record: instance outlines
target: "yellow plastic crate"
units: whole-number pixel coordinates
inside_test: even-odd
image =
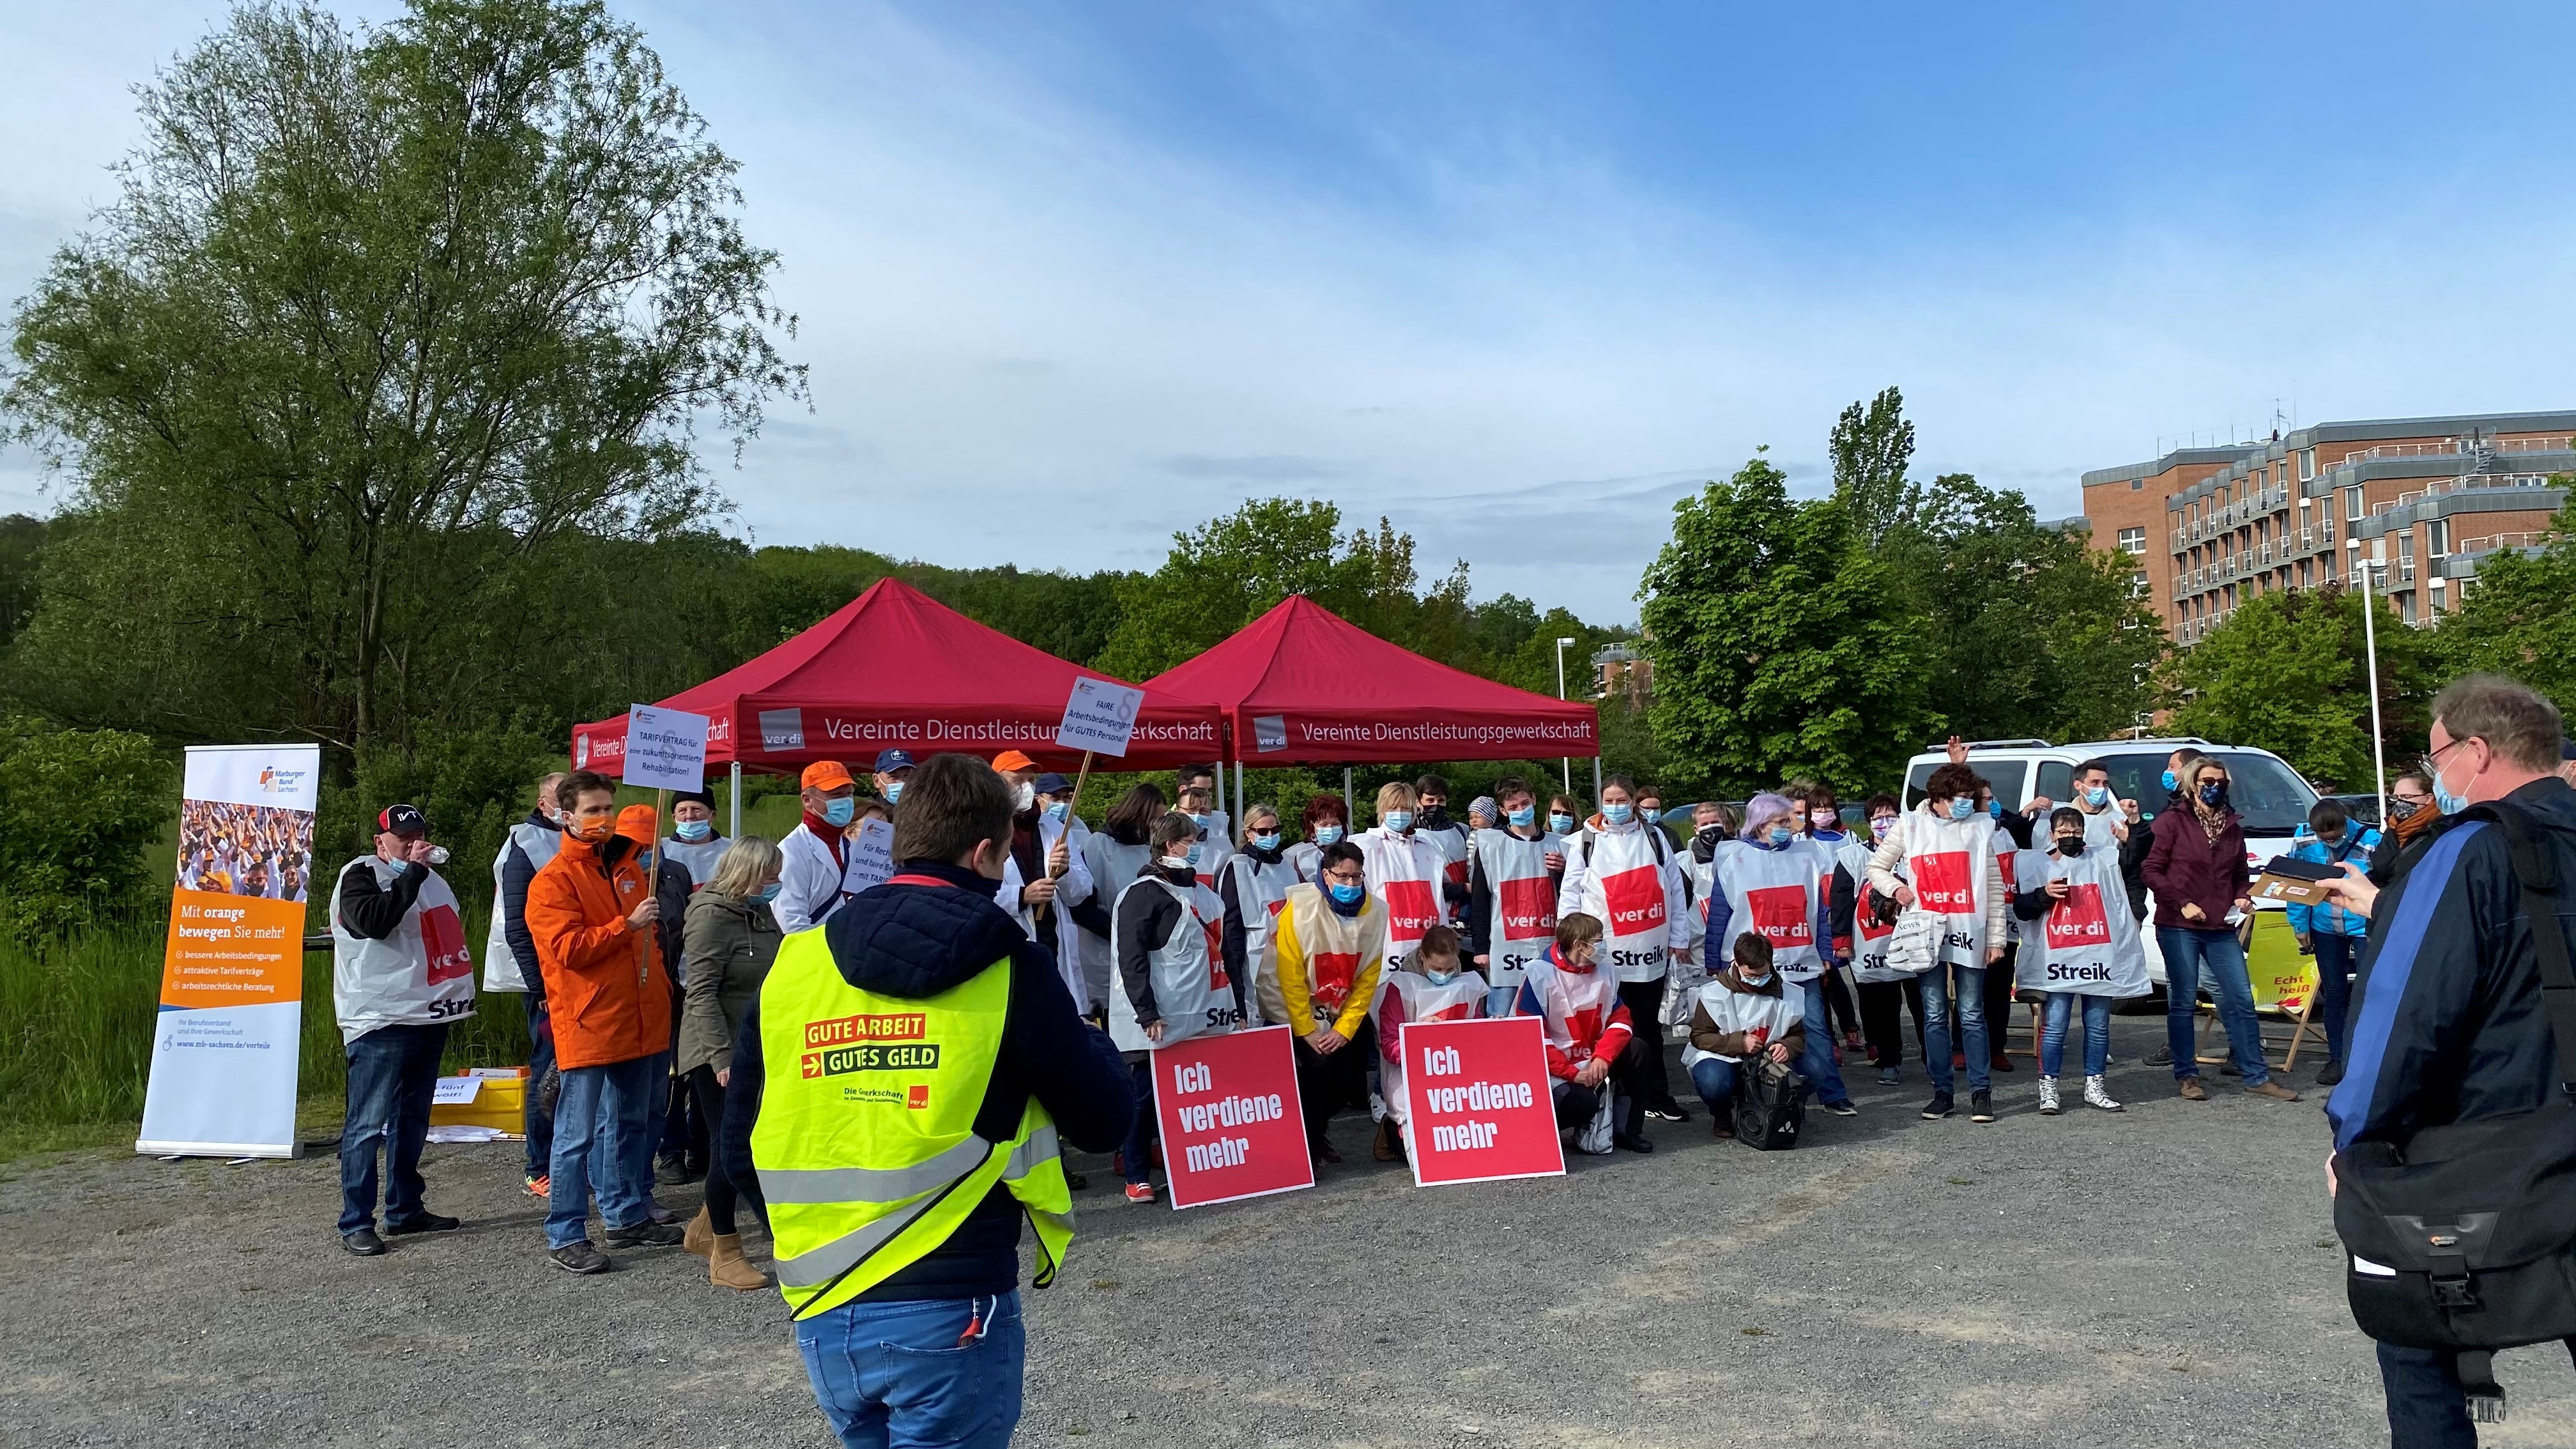
[[[429,1118],[432,1126],[455,1125],[484,1126],[515,1134],[524,1130],[525,1093],[529,1082],[523,1068],[515,1076],[483,1076],[474,1101],[468,1104],[434,1104]]]

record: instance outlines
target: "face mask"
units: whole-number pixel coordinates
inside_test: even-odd
[[[1069,802],[1051,802],[1044,811],[1044,816],[1047,820],[1060,823],[1066,820],[1069,815]]]
[[[1794,831],[1786,825],[1774,825],[1768,830],[1767,839],[1773,847],[1784,846],[1794,838]]]
[[[2074,859],[2083,853],[2085,846],[2083,836],[2063,836],[2056,839],[2056,849],[2061,856]]]
[[[1014,813],[1025,813],[1033,807],[1035,799],[1034,786],[1032,782],[1023,781],[1013,787],[1012,801]]]
[[[1384,826],[1392,833],[1402,834],[1412,827],[1414,817],[1411,812],[1399,810],[1388,812],[1384,818]]]
[[[2169,769],[2162,772],[2161,781],[2164,788],[2169,792],[2178,788],[2179,782],[2174,772]]]
[[[1254,835],[1251,842],[1257,849],[1264,851],[1274,851],[1278,849],[1281,837],[1277,831]]]
[[[614,824],[613,818],[604,818],[594,822],[585,822],[577,817],[567,817],[563,822],[564,832],[576,840],[586,843],[597,844],[605,841],[613,831]]]
[[[1837,830],[1839,826],[1839,816],[1832,812],[1817,811],[1810,814],[1811,829],[1818,832],[1828,832]]]
[[[1512,826],[1525,828],[1531,825],[1535,818],[1535,807],[1525,806],[1507,812],[1507,820]]]
[[[2470,802],[2462,795],[2450,791],[2443,783],[2437,772],[2433,780],[2434,807],[2442,814],[2447,815],[2457,813],[2467,808]]]
[[[1328,887],[1332,900],[1344,906],[1354,905],[1360,902],[1365,894],[1365,886],[1333,882]]]
[[[2389,812],[2393,820],[2406,820],[2415,815],[2421,807],[2423,802],[2411,799],[2391,796],[2388,805]]]
[[[1694,844],[1707,850],[1713,850],[1714,846],[1724,840],[1724,827],[1714,822],[1701,828],[1695,833]]]
[[[2221,804],[2226,798],[2226,787],[2223,782],[2202,784],[2197,791],[2201,803],[2215,807]]]
[[[676,835],[685,842],[698,843],[709,839],[713,833],[711,821],[682,821],[676,825]]]
[[[1314,843],[1319,847],[1327,847],[1339,843],[1344,837],[1344,827],[1337,825],[1318,825],[1314,832]]]
[[[1746,985],[1758,988],[1767,984],[1771,978],[1771,973],[1767,971],[1759,976],[1743,973],[1739,967],[1740,978]]]
[[[898,780],[890,782],[884,787],[884,799],[889,806],[899,803],[906,782]]]
[[[1425,974],[1428,980],[1435,985],[1446,985],[1455,979],[1458,973],[1455,969],[1445,970],[1437,970],[1426,967]]]
[[[2330,850],[2339,849],[2343,843],[2343,837],[2339,835],[2318,837],[2321,844]]]
[[[1970,797],[1954,797],[1949,816],[1955,821],[1964,821],[1971,818],[1976,813],[1975,802]]]
[[[781,891],[783,883],[773,881],[763,887],[750,898],[755,902],[765,904],[775,901]]]
[[[1893,831],[1898,819],[1893,816],[1873,817],[1870,823],[1874,835],[1884,837]]]
[[[1635,814],[1634,807],[1625,803],[1611,805],[1605,805],[1602,811],[1605,822],[1616,825],[1628,823]]]
[[[2086,789],[2085,798],[2087,803],[2097,809],[2107,805],[2109,798],[2109,790],[2105,785]]]
[[[1636,817],[1641,824],[1654,824],[1659,823],[1661,816],[1660,809],[1641,807],[1636,811]]]
[[[1549,817],[1549,828],[1553,833],[1562,834],[1570,832],[1574,827],[1575,821],[1572,816],[1561,813],[1551,813]]]
[[[1167,855],[1158,858],[1157,864],[1162,869],[1170,871],[1186,871],[1193,865],[1193,855],[1174,856]]]
[[[822,816],[828,824],[837,827],[846,827],[855,818],[856,804],[854,797],[840,797],[828,801]]]

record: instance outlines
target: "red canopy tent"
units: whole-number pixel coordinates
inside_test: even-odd
[[[1179,697],[1214,700],[1225,711],[1238,764],[1350,763],[1597,756],[1600,748],[1595,706],[1555,699],[1481,678],[1414,654],[1351,624],[1304,597],[1294,595],[1226,640],[1148,682],[1146,687]]]
[[[863,775],[879,750],[900,746],[918,755],[951,750],[987,755],[1015,748],[1049,764],[1072,768],[1080,757],[1053,744],[1077,676],[1115,679],[1077,666],[977,622],[888,577],[821,622],[731,671],[659,702],[663,706],[711,717],[707,763],[786,771],[820,760],[838,759]],[[1221,751],[1219,710],[1166,688],[1150,685],[1127,753],[1118,764],[1129,769],[1215,760]],[[622,774],[627,720],[623,716],[574,727],[574,767]]]

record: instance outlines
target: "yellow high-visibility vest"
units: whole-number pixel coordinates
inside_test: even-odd
[[[1070,1195],[1050,1117],[1032,1095],[1011,1141],[992,1143],[973,1131],[1001,1045],[1011,962],[1001,960],[954,988],[929,998],[896,998],[855,988],[841,975],[820,929],[787,936],[760,990],[759,1023],[766,1082],[751,1144],[769,1215],[779,1286],[796,1319],[848,1302],[940,1246],[1000,1182],[1026,1210],[1040,1247],[1033,1287],[1051,1284],[1071,1237]]]

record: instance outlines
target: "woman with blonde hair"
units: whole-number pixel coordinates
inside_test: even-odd
[[[769,904],[779,892],[783,857],[779,847],[762,837],[747,835],[736,840],[720,855],[706,884],[689,897],[683,924],[684,990],[676,1065],[707,1123],[722,1124],[736,1034],[744,1014],[753,1003],[784,939]],[[685,1231],[684,1247],[708,1260],[712,1284],[748,1291],[768,1286],[768,1277],[744,1258],[735,1219],[739,1191],[726,1171],[723,1152],[711,1153],[704,1184],[704,1205]]]

